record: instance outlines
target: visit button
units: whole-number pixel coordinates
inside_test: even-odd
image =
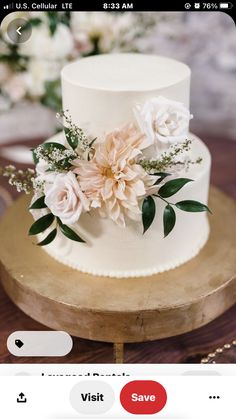
[[[132,414],[155,414],[161,411],[165,407],[167,400],[167,394],[165,388],[159,383],[155,381],[143,380],[132,381],[125,385],[121,391],[120,396],[120,401],[123,408],[128,412]]]

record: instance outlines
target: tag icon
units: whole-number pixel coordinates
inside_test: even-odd
[[[24,345],[24,344],[20,339],[16,339],[18,340],[15,340],[15,344],[20,350]]]

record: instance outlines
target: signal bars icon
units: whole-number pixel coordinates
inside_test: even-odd
[[[10,4],[5,5],[4,4],[3,9],[10,9],[14,8],[14,4],[12,3]]]

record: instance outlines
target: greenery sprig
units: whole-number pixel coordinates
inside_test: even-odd
[[[170,202],[166,199],[174,195],[188,183],[193,181],[192,179],[184,178],[179,178],[173,180],[167,181],[164,185],[159,188],[158,194],[154,194],[146,197],[143,202],[142,207],[142,211],[143,233],[146,232],[153,222],[155,217],[156,211],[156,205],[155,201],[153,197],[160,199],[166,204],[163,215],[163,219],[164,237],[167,237],[173,229],[175,225],[176,221],[176,214],[173,206],[183,211],[190,212],[202,212],[207,211],[211,213],[210,209],[206,205],[194,200],[183,200],[176,203]]]
[[[81,155],[85,156],[86,153],[86,159],[90,160],[94,152],[93,145],[97,138],[92,139],[92,140],[88,138],[83,130],[73,123],[71,117],[68,113],[68,111],[62,111],[57,114],[57,118],[61,121],[69,148],[62,144],[55,142],[47,142],[40,145],[32,151],[34,163],[38,164],[41,158],[48,166],[48,171],[59,172],[63,172],[68,171],[72,167],[74,159],[80,159]]]
[[[202,158],[198,157],[195,161],[187,158],[182,160],[178,160],[178,157],[182,155],[186,152],[190,150],[190,147],[192,142],[190,139],[186,139],[183,143],[172,145],[168,151],[162,153],[158,159],[142,159],[138,162],[144,169],[148,173],[152,173],[155,171],[163,171],[171,169],[174,166],[184,166],[187,170],[191,164],[198,164],[202,162]]]
[[[48,171],[61,172],[67,171],[71,168],[73,160],[78,157],[77,153],[74,150],[66,148],[64,145],[54,142],[48,142],[38,146],[37,148],[33,150],[33,158],[36,165],[41,158],[48,166]]]
[[[77,149],[77,148],[84,152],[87,151],[91,152],[92,150],[92,146],[96,138],[92,139],[92,140],[88,138],[84,131],[82,129],[72,122],[72,118],[71,117],[67,109],[67,111],[62,111],[58,113],[57,114],[57,119],[60,121],[63,126],[66,138],[68,143],[73,150]]]

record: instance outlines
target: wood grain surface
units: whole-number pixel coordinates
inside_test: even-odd
[[[204,355],[217,347],[233,340],[236,335],[236,307],[234,306],[223,315],[208,325],[201,328],[193,332],[172,338],[164,339],[153,342],[134,344],[127,344],[125,352],[125,362],[159,363],[192,362],[199,362]],[[1,333],[0,342],[0,362],[52,362],[52,360],[42,359],[28,359],[15,358],[9,355],[6,346],[6,340],[8,335],[16,330],[44,330],[46,328],[31,319],[20,311],[8,298],[2,289],[0,289],[0,309],[1,307],[0,328]],[[235,182],[236,178],[235,167],[236,143],[232,141],[225,141],[221,139],[204,139],[212,151],[213,159],[212,182],[217,185],[236,198],[236,191]],[[79,363],[90,362],[94,363],[111,362],[113,361],[112,345],[110,344],[88,341],[74,337],[74,347],[72,353],[65,358],[61,359],[53,359],[53,362],[62,362]]]
[[[195,258],[175,269],[162,273],[140,278],[120,278],[98,277],[80,272],[56,261],[43,250],[35,245],[35,239],[26,235],[32,221],[31,216],[27,210],[30,204],[30,197],[23,195],[10,207],[0,222],[1,241],[0,246],[0,275],[4,289],[13,302],[23,311],[37,321],[55,330],[63,330],[74,336],[92,340],[117,343],[144,342],[174,336],[191,331],[208,323],[223,313],[236,302],[236,260],[235,256],[236,240],[236,226],[234,222],[236,215],[236,202],[218,189],[211,186],[209,204],[213,211],[213,215],[209,216],[210,226],[210,236],[206,244]],[[21,223],[18,218],[20,213]]]

